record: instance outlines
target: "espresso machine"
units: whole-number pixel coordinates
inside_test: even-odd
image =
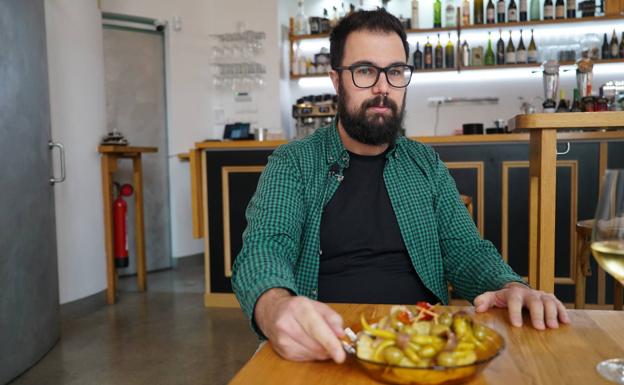
[[[324,94],[322,95],[311,95],[298,99],[292,108],[292,115],[295,120],[296,136],[297,139],[303,138],[313,133],[316,129],[330,124],[336,114],[337,95]]]

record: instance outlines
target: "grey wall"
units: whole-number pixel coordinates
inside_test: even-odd
[[[158,153],[143,154],[144,215],[147,265],[148,270],[152,270],[169,267],[171,263],[170,221],[168,177],[164,54],[164,42],[162,33],[120,29],[104,27],[104,50],[107,120],[108,132],[116,127],[126,136],[131,145],[158,147]],[[134,217],[133,196],[127,199],[129,209],[128,222],[130,264],[129,268],[118,270],[122,274],[136,272],[136,257],[134,241]],[[132,162],[127,160],[119,162],[119,170],[116,174],[114,180],[123,183],[132,183]]]

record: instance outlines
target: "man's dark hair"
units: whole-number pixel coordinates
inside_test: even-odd
[[[364,30],[374,32],[397,33],[401,39],[405,50],[406,60],[409,56],[409,44],[408,44],[405,31],[398,18],[389,13],[384,8],[379,8],[375,10],[358,11],[351,14],[342,19],[333,29],[330,35],[330,59],[332,68],[340,67],[343,58],[345,45],[348,35],[353,32]]]

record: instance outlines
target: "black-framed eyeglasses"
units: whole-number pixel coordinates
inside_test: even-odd
[[[410,82],[414,67],[406,64],[393,64],[383,68],[370,64],[354,64],[346,67],[334,67],[334,70],[342,71],[347,70],[351,72],[353,82],[356,87],[361,88],[368,88],[373,87],[377,83],[382,72],[385,74],[387,82],[392,86],[398,88],[403,88],[408,86]]]

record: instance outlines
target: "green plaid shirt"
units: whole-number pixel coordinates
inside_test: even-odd
[[[316,299],[319,266],[321,217],[323,209],[340,185],[340,178],[333,174],[338,163],[340,170],[349,166],[349,156],[343,145],[335,123],[319,129],[309,137],[280,146],[270,157],[246,211],[247,227],[243,234],[243,246],[233,265],[233,288],[245,314],[252,320],[255,303],[259,296],[268,289],[278,287],[287,289],[296,294]],[[385,185],[409,255],[416,271],[426,287],[444,304],[448,303],[447,281],[451,283],[457,294],[470,301],[485,291],[498,290],[511,281],[524,282],[503,260],[491,242],[482,239],[460,198],[454,182],[443,162],[432,148],[401,136],[393,149],[388,152],[384,175]]]

